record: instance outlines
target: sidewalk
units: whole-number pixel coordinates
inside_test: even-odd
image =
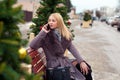
[[[92,27],[88,28],[81,28],[80,23],[80,21],[78,20],[74,20],[73,23],[75,23],[71,26],[74,30],[75,37],[73,41],[73,42],[75,46],[78,50],[83,58],[91,65],[93,72],[93,76],[94,80],[119,80],[120,78],[120,74],[116,73],[117,72],[114,68],[108,57],[104,52],[105,50],[104,51],[104,46],[109,46],[109,44],[103,39],[102,38],[104,37],[100,36],[102,35],[96,34],[97,29],[101,26],[97,25],[101,23],[97,22],[95,22]],[[69,52],[68,56],[71,58],[73,58],[73,57]]]

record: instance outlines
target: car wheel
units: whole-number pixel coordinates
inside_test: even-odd
[[[110,25],[113,27],[114,27],[114,25]]]
[[[117,30],[120,31],[120,28],[118,26]]]
[[[84,23],[79,24],[82,26],[83,24]]]

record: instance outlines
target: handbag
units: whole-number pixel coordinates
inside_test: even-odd
[[[70,75],[70,67],[58,67],[54,68],[50,68],[46,69],[46,76],[47,80],[71,80]]]

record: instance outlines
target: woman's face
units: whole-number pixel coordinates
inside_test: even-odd
[[[56,17],[50,16],[48,20],[48,24],[49,24],[51,29],[53,29],[57,28],[57,20],[54,18]]]

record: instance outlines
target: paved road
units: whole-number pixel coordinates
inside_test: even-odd
[[[82,57],[92,66],[93,70],[93,74],[94,80],[120,80],[120,61],[120,46],[119,48],[120,42],[120,32],[119,32],[116,30],[117,29],[107,25],[107,24],[96,21],[94,23],[92,27],[88,28],[83,28],[79,25],[80,23],[80,21],[78,20],[72,20],[73,24],[72,27],[74,30],[75,37],[74,41],[73,41],[76,47],[79,51],[80,52]],[[70,55],[69,53],[69,57],[73,57]]]
[[[120,32],[117,32],[116,28],[109,26],[107,24],[96,21],[94,23],[92,27],[88,28],[82,28],[80,25],[80,21],[78,20],[71,20],[72,22],[71,28],[75,30],[74,31],[75,37],[73,42],[81,54],[81,55],[91,66],[93,70],[93,74],[94,80],[120,80],[120,61],[120,46],[119,48],[120,42]],[[23,38],[27,38],[27,31],[29,31],[29,27],[31,23],[26,23],[28,24],[20,25],[19,25],[23,35]],[[74,57],[69,54],[68,56],[71,58],[73,58]]]

